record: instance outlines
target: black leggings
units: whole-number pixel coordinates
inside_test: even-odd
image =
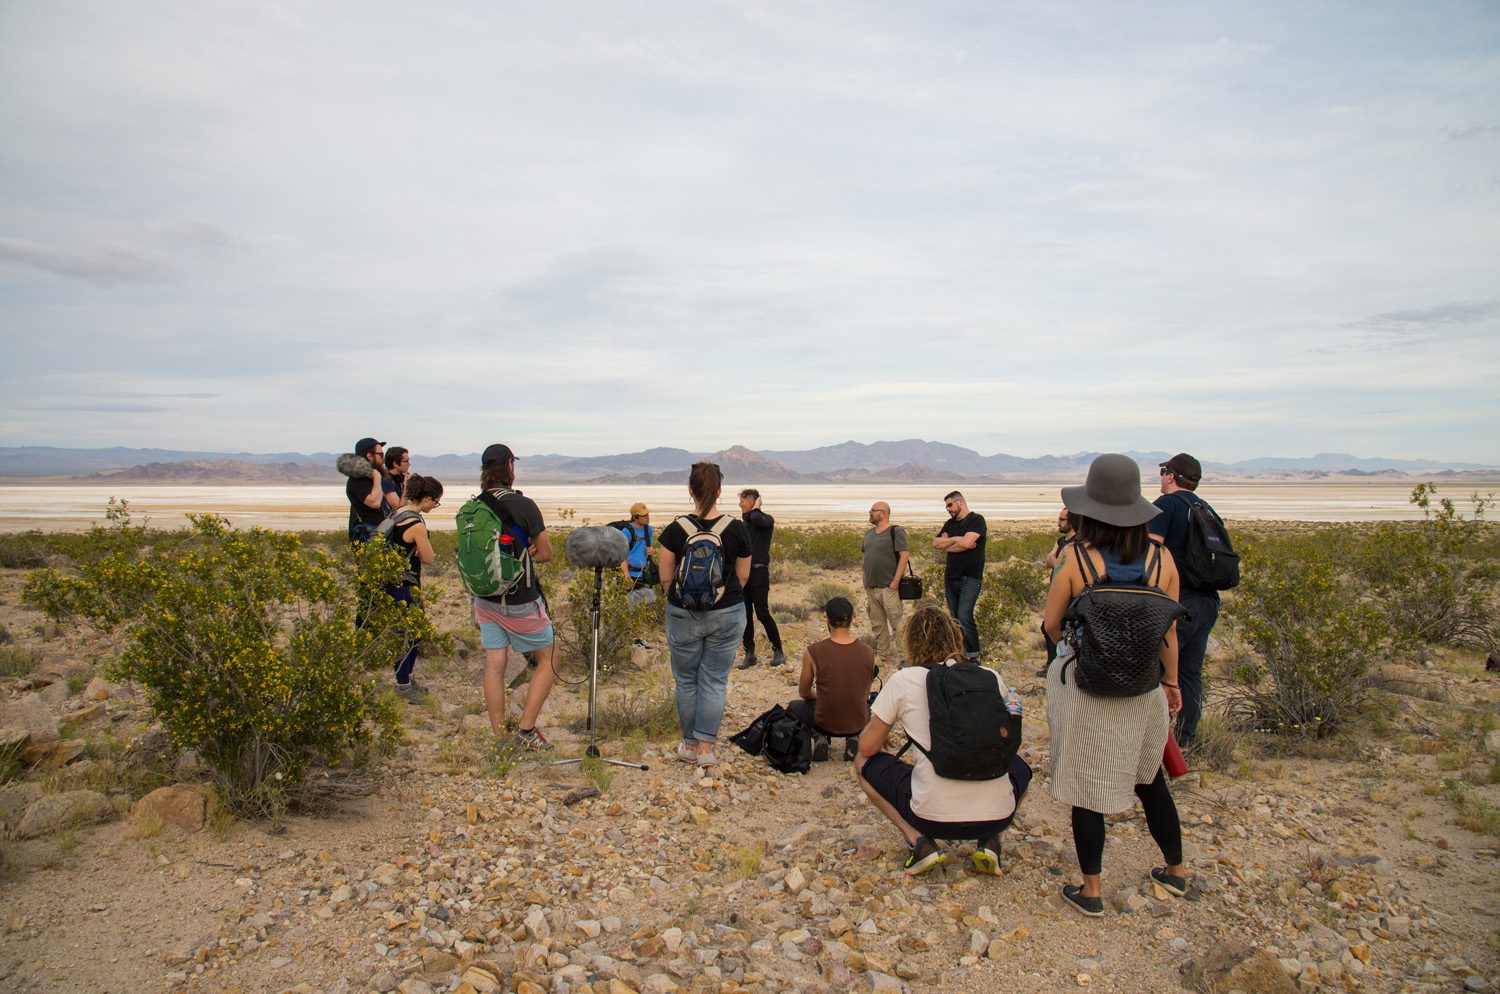
[[[1162,771],[1158,769],[1156,776],[1150,784],[1137,784],[1134,789],[1142,804],[1150,833],[1160,849],[1167,865],[1180,865],[1182,861],[1182,843],[1179,816]],[[1100,874],[1106,831],[1104,814],[1075,806],[1072,810],[1072,828],[1077,858],[1083,875],[1096,875]]]
[[[750,576],[743,590],[746,620],[742,643],[747,655],[755,653],[755,640],[754,623],[758,617],[775,652],[782,652],[782,644],[778,627],[772,616],[768,605],[769,583],[769,570],[767,566],[752,566]]]

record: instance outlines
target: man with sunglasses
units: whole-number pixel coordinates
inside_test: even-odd
[[[1181,748],[1189,748],[1195,742],[1203,701],[1202,669],[1210,634],[1218,616],[1220,600],[1217,590],[1191,588],[1184,577],[1178,599],[1188,614],[1177,623],[1178,654],[1178,675],[1183,705],[1177,719],[1176,737]],[[1189,503],[1206,504],[1195,492],[1201,480],[1202,470],[1199,460],[1187,453],[1179,453],[1159,466],[1161,496],[1154,502],[1160,513],[1147,526],[1151,537],[1164,545],[1179,564],[1183,559],[1189,536]]]
[[[985,520],[979,513],[970,510],[962,494],[956,490],[945,496],[945,507],[949,515],[932,544],[933,548],[946,553],[945,568],[945,597],[949,613],[958,622],[963,634],[963,645],[966,658],[976,661],[980,660],[980,648],[974,612],[982,585],[987,531]]]

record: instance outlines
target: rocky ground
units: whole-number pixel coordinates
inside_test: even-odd
[[[0,727],[24,727],[38,769],[0,789],[0,816],[8,830],[0,879],[0,990],[43,991],[591,992],[1056,991],[1486,991],[1500,985],[1496,837],[1460,827],[1452,793],[1433,789],[1441,778],[1470,773],[1472,798],[1500,801],[1484,772],[1486,728],[1445,719],[1457,709],[1492,717],[1500,687],[1472,658],[1444,658],[1388,682],[1392,714],[1385,732],[1328,759],[1258,757],[1250,746],[1174,783],[1195,887],[1178,899],[1146,882],[1159,857],[1138,814],[1112,820],[1104,865],[1109,914],[1085,920],[1059,902],[1058,887],[1076,878],[1066,810],[1047,793],[1045,721],[1030,721],[1025,753],[1039,774],[1004,845],[1002,878],[981,877],[969,869],[968,846],[952,846],[950,863],[916,879],[900,874],[901,839],[862,799],[845,762],[818,763],[808,776],[783,776],[725,745],[708,774],[668,758],[672,738],[605,741],[605,755],[633,753],[649,770],[501,763],[485,743],[472,658],[424,659],[419,675],[435,691],[429,705],[408,707],[408,737],[369,795],[275,825],[216,820],[195,790],[171,790],[131,809],[148,784],[130,778],[125,746],[149,723],[141,696],[93,679],[109,644],[81,633],[59,632],[17,605],[20,573],[0,575],[0,621],[45,661],[29,677],[0,680]],[[794,693],[795,666],[735,672],[725,733]],[[562,758],[582,752],[582,689],[559,684],[542,719]],[[659,656],[613,679],[605,697],[661,698],[669,683]],[[1004,664],[1036,720],[1044,708],[1034,660]],[[819,621],[803,616],[784,625],[792,656],[821,634]],[[439,626],[464,634],[461,607],[448,600]],[[1453,741],[1459,727],[1478,728],[1474,742]]]

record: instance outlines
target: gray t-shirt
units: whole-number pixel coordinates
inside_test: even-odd
[[[904,529],[892,524],[884,533],[877,532],[873,527],[867,530],[862,543],[863,565],[863,580],[865,588],[888,586],[895,577],[899,552],[909,551],[908,537]]]

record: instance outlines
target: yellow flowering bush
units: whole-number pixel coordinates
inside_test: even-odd
[[[336,555],[304,547],[296,535],[261,529],[235,530],[216,515],[193,515],[187,537],[142,557],[119,553],[82,567],[77,577],[42,569],[27,578],[23,598],[55,619],[71,618],[125,635],[125,650],[108,670],[115,679],[137,681],[147,689],[153,711],[178,747],[194,749],[217,776],[226,801],[242,815],[277,814],[312,764],[337,765],[392,741],[400,734],[394,702],[382,692],[383,678],[401,657],[404,641],[435,635],[419,604],[400,605],[385,590],[404,567],[404,557],[383,543],[354,546]]]

